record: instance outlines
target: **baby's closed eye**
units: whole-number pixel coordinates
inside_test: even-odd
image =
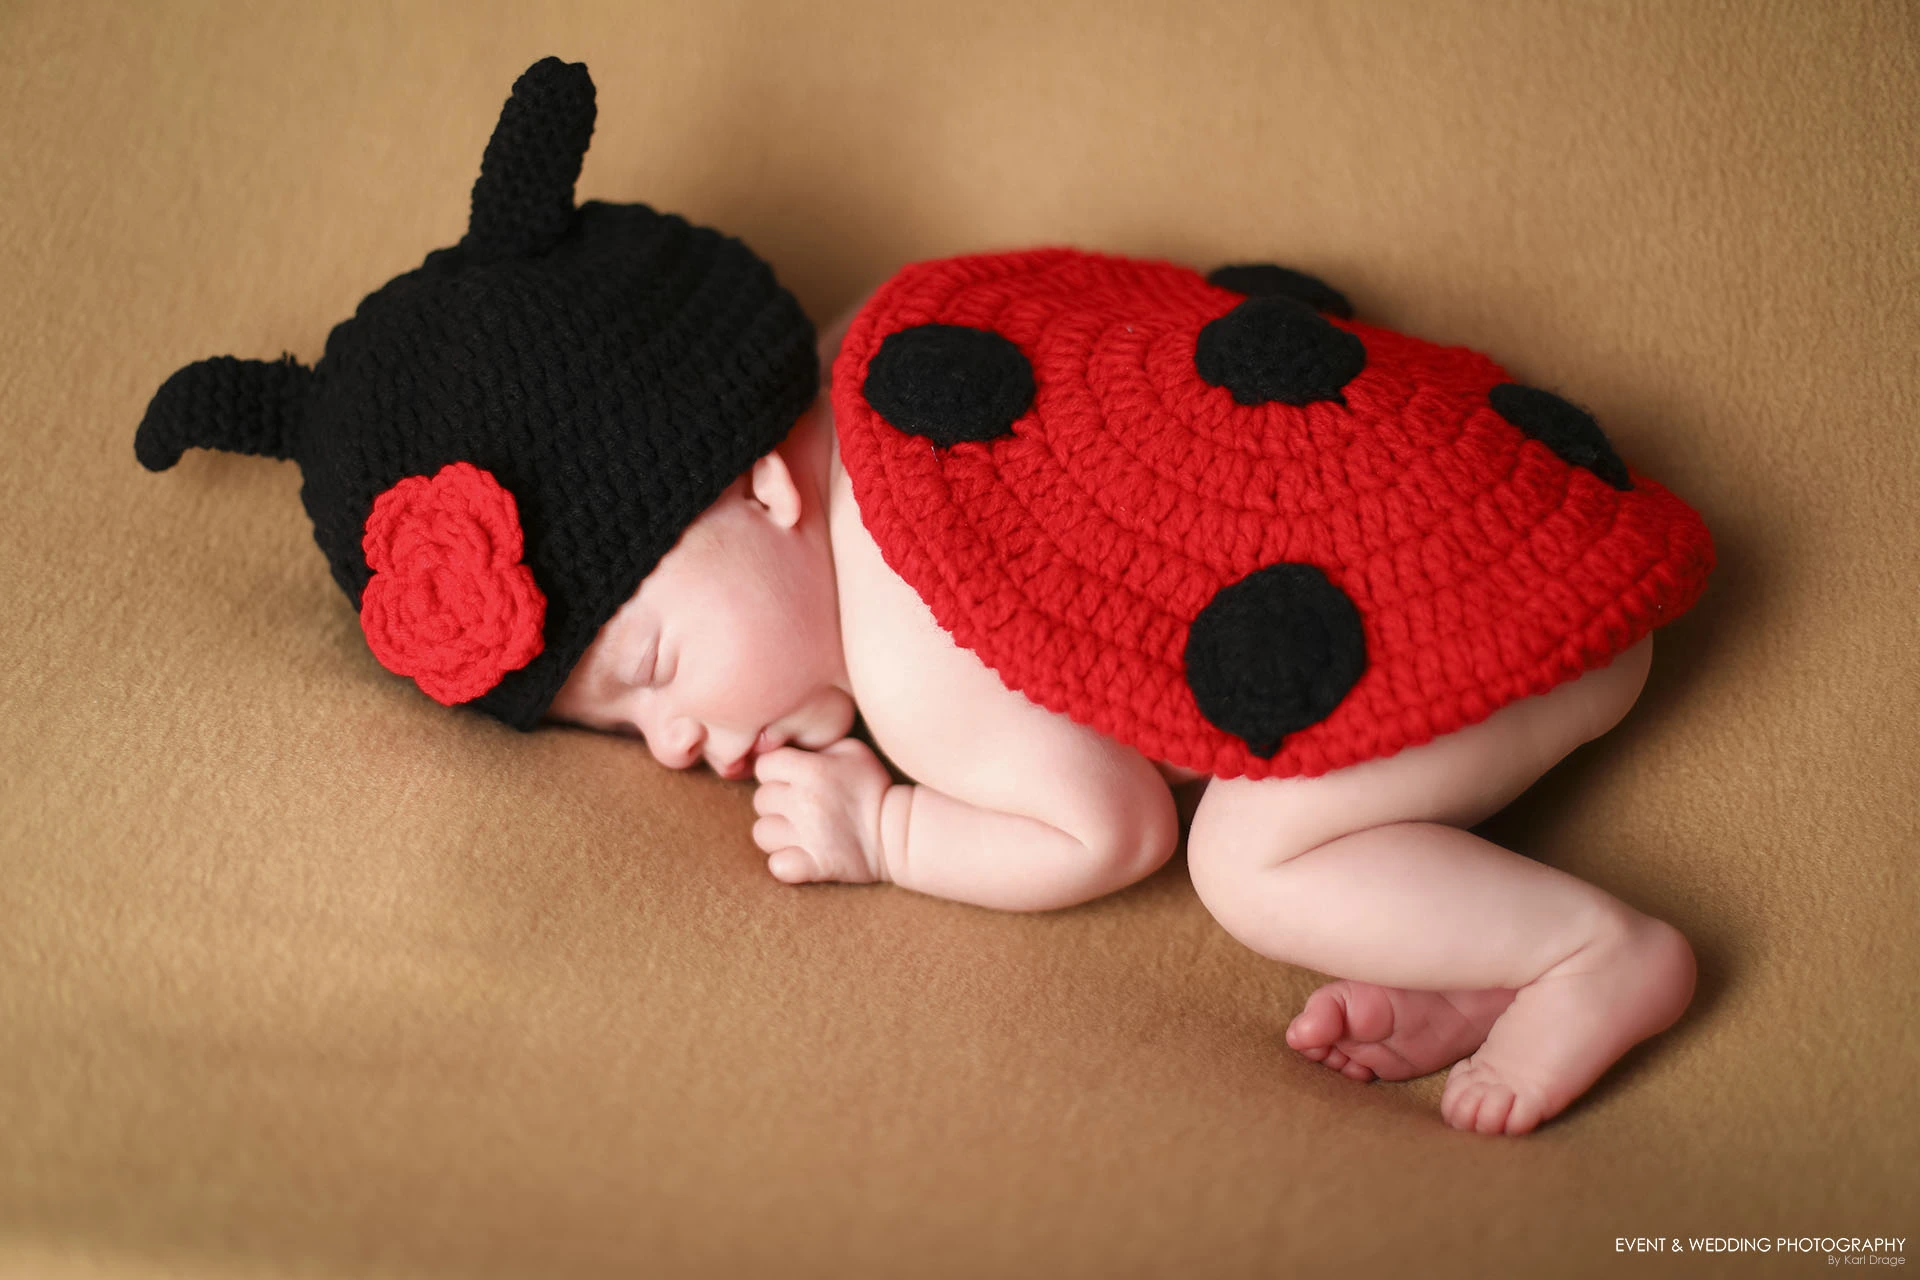
[[[645,688],[653,686],[657,672],[659,651],[659,640],[657,634],[646,646],[638,658],[628,676],[629,685],[636,688]]]

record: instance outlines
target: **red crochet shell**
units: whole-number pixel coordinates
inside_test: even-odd
[[[1702,518],[1661,485],[1621,465],[1585,414],[1543,392],[1517,388],[1489,358],[1341,318],[1345,300],[1307,276],[1306,304],[1256,300],[1173,264],[1050,249],[916,263],[883,284],[852,322],[834,366],[831,391],[841,455],[865,524],[891,568],[915,588],[942,627],[1030,700],[1173,764],[1224,777],[1313,776],[1423,743],[1600,666],[1694,604],[1715,558]],[[1514,396],[1586,420],[1602,464],[1515,424]],[[1001,420],[963,440],[913,423],[914,406],[979,411]],[[1244,580],[1307,596],[1255,601],[1261,608],[1224,609],[1223,590]],[[1286,707],[1281,732],[1248,729],[1271,706]],[[1203,624],[1229,641],[1199,645]]]

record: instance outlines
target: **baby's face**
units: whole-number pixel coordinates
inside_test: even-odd
[[[661,764],[681,769],[703,760],[726,778],[750,776],[754,757],[786,743],[817,750],[847,735],[855,715],[840,639],[837,598],[825,518],[804,475],[797,485],[780,452],[763,459],[701,515],[601,631],[571,673],[548,711],[549,719],[641,737]]]

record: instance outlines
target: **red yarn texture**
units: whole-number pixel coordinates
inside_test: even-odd
[[[1619,491],[1525,435],[1488,406],[1488,390],[1512,379],[1487,357],[1328,316],[1365,343],[1367,362],[1336,403],[1242,405],[1195,373],[1198,331],[1244,300],[1176,264],[1046,249],[916,263],[883,284],[852,323],[834,366],[831,391],[840,449],[864,521],[890,567],[915,588],[944,629],[1028,698],[1163,761],[1226,778],[1312,776],[1419,745],[1602,665],[1696,603],[1715,558],[1709,531],[1692,507],[1629,466],[1632,491]],[[1278,561],[1312,563],[1351,598],[1363,618],[1368,667],[1326,719],[1288,735],[1270,760],[1202,717],[1184,678],[1183,654],[1191,622],[1220,588]],[[891,427],[862,395],[870,362],[888,334],[929,322],[991,329],[1015,343],[1034,369],[1036,398],[1006,438],[942,448]]]
[[[374,572],[362,595],[360,617],[370,647],[383,667],[414,679],[424,693],[446,706],[477,698],[542,652],[546,602],[522,558],[522,533],[513,496],[488,472],[463,461],[444,466],[434,477],[409,476],[378,496],[366,523],[362,550]]]

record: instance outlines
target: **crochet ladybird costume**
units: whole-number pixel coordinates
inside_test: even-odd
[[[1173,264],[1054,249],[949,259],[910,266],[882,286],[853,320],[831,374],[840,451],[864,521],[890,567],[915,588],[945,630],[1029,699],[1168,762],[1225,778],[1314,776],[1426,742],[1608,662],[1697,601],[1715,558],[1709,531],[1691,506],[1620,460],[1590,415],[1548,392],[1516,384],[1490,359],[1357,322],[1341,294],[1309,276],[1269,265],[1226,268],[1206,278]]]

